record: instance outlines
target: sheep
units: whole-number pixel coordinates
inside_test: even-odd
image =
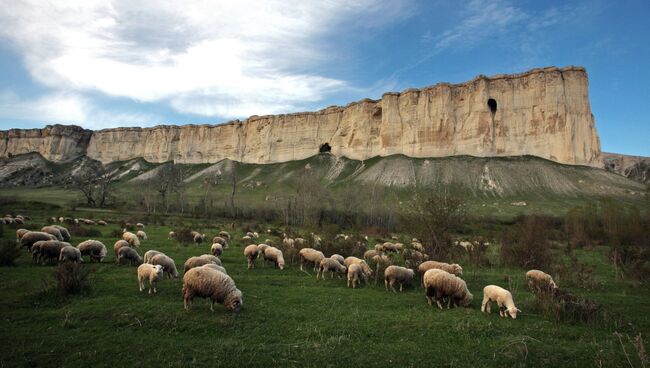
[[[96,240],[86,240],[78,245],[77,247],[80,251],[82,255],[89,255],[91,262],[93,261],[102,262],[104,258],[105,258],[107,254],[107,250],[104,244]]]
[[[138,266],[137,271],[139,290],[141,293],[144,289],[145,280],[148,280],[150,285],[149,290],[149,294],[157,293],[156,286],[158,281],[160,281],[163,277],[163,267],[160,265],[153,265],[145,263]]]
[[[387,252],[392,252],[396,253],[399,252],[400,248],[399,243],[396,243],[386,242],[382,244],[382,251]]]
[[[204,255],[200,255],[199,258],[206,259],[218,265],[222,265],[222,264],[221,260],[217,257],[213,255],[209,254],[202,254]]]
[[[209,268],[225,273],[223,274],[227,274],[227,272],[225,268],[223,266],[212,263],[209,263],[199,267],[202,267]]]
[[[145,225],[141,223],[136,223],[136,228],[141,229],[139,230],[143,230],[145,229]]]
[[[417,251],[424,253],[425,251],[424,247],[421,243],[416,240],[418,239],[414,239],[411,244],[412,248]]]
[[[103,226],[107,226],[108,224],[107,222],[103,220],[99,220],[97,223],[97,225]]]
[[[370,261],[374,257],[377,255],[381,254],[381,252],[376,250],[377,249],[370,249],[372,250],[368,250],[364,253],[363,257],[366,261]]]
[[[56,240],[62,241],[64,240],[60,230],[53,226],[43,226],[45,227],[41,228],[41,231],[52,235],[56,237]]]
[[[64,217],[59,217],[58,220],[59,221],[57,222],[64,223],[65,219]]]
[[[22,237],[22,236],[29,232],[29,230],[21,228],[16,230],[16,235],[18,242]]]
[[[218,243],[222,245],[223,249],[227,249],[228,248],[228,244],[227,240],[223,237],[219,236],[215,236],[212,240],[213,245],[214,243]]]
[[[345,266],[337,260],[332,258],[323,258],[319,263],[316,277],[318,281],[320,275],[324,279],[325,272],[331,272],[331,278],[333,278],[335,272],[340,273],[339,277],[347,273],[347,267]]]
[[[117,262],[118,254],[119,250],[124,247],[130,247],[129,243],[125,240],[119,240],[115,242],[114,247],[114,251],[116,259],[116,263]]]
[[[203,242],[205,238],[205,234],[201,234],[197,233],[193,236],[193,242],[198,245],[202,243],[204,243]]]
[[[45,241],[39,241],[35,243],[32,248],[33,259],[41,264],[45,264],[45,262],[52,259],[57,260],[60,258],[60,253],[62,248],[66,246],[70,246],[69,243],[56,240],[47,240]]]
[[[121,264],[125,261],[128,261],[132,265],[139,265],[143,263],[143,259],[137,252],[134,248],[128,247],[123,247],[119,249],[118,254],[117,263]]]
[[[147,263],[151,264],[151,259],[156,255],[161,254],[165,254],[161,252],[154,250],[150,250],[146,252],[145,252],[143,256],[143,263]]]
[[[246,233],[246,236],[249,236],[251,238],[257,238],[260,236],[256,233],[258,232],[250,232],[250,231]]]
[[[276,264],[279,269],[283,270],[283,269],[285,265],[285,262],[282,251],[277,248],[268,246],[264,251],[263,255],[265,262],[270,261]]]
[[[162,253],[153,256],[150,260],[150,264],[154,265],[158,265],[162,266],[165,274],[167,274],[168,278],[178,278],[178,272],[174,260],[168,256]]]
[[[286,238],[285,236],[282,241],[283,246],[288,249],[289,248],[293,248],[294,246],[294,240],[290,238]]]
[[[71,245],[67,245],[62,248],[61,248],[59,256],[59,262],[63,262],[67,261],[79,263],[83,262],[82,256],[80,250],[75,247]]]
[[[303,266],[307,263],[314,263],[314,270],[316,270],[321,260],[325,258],[324,254],[321,252],[312,248],[302,248],[298,253],[300,261],[300,270],[303,271]]]
[[[357,264],[362,268],[363,272],[369,276],[373,276],[373,272],[372,270],[365,261],[360,259],[356,257],[351,256],[346,258],[345,257],[344,264],[349,269],[352,264]]]
[[[438,269],[430,269],[424,273],[424,282],[425,294],[429,305],[432,305],[432,298],[435,300],[439,308],[444,309],[439,301],[443,298],[449,298],[447,308],[449,309],[451,302],[455,305],[467,306],[471,303],[473,296],[469,291],[464,280],[446,271]]]
[[[52,227],[58,229],[62,237],[63,241],[68,242],[71,240],[71,236],[67,228],[64,227],[59,225],[52,225],[49,227]]]
[[[123,240],[127,241],[132,247],[136,248],[140,246],[140,241],[137,235],[127,231],[124,231],[122,235]]]
[[[440,269],[458,276],[462,276],[462,267],[457,264],[448,264],[443,262],[431,261],[427,261],[420,264],[417,268],[418,272],[421,276],[422,280],[422,285],[424,286],[424,277],[425,272],[431,269]]]
[[[248,269],[255,268],[255,262],[258,256],[259,252],[258,246],[254,244],[252,244],[247,246],[244,250],[244,254],[247,259],[247,261]]]
[[[305,246],[305,239],[298,237],[300,238],[297,238],[293,239],[293,246],[297,248],[300,248]]]
[[[333,259],[337,261],[341,264],[343,265],[345,261],[344,257],[342,255],[338,254],[334,254],[329,257],[329,258]]]
[[[21,247],[27,247],[30,252],[33,245],[36,241],[46,240],[58,240],[54,235],[43,232],[29,231],[23,235],[20,239]]]
[[[222,255],[223,251],[223,247],[222,244],[218,243],[214,243],[211,247],[211,254],[218,257]]]
[[[244,245],[249,245],[253,243],[252,239],[253,238],[247,235],[245,237],[244,235],[241,239]]]
[[[89,219],[85,219],[83,220],[84,224],[89,225],[94,225],[96,224],[95,221]]]
[[[140,239],[142,240],[146,240],[148,239],[147,235],[144,231],[140,230],[136,232],[136,236]]]
[[[541,291],[545,289],[557,289],[558,287],[551,276],[551,275],[539,270],[529,270],[526,274],[528,285],[531,291]]]
[[[344,234],[336,234],[335,238],[333,239],[336,241],[342,240],[346,241],[347,240],[349,236]]]
[[[354,263],[349,265],[347,271],[347,287],[352,287],[354,290],[358,284],[360,284],[362,279],[367,285],[368,281],[368,277],[366,272],[362,268],[359,264]]]
[[[266,249],[271,246],[267,243],[263,243],[258,245],[257,244],[258,254],[263,255],[265,250]]]
[[[481,307],[481,311],[484,312],[491,313],[491,302],[496,300],[500,316],[506,318],[509,316],[515,320],[517,317],[517,313],[522,311],[515,306],[512,295],[509,291],[501,287],[494,285],[487,285],[483,290],[484,295]]]
[[[184,265],[184,272],[186,272],[191,269],[197,267],[199,267],[206,264],[211,263],[218,264],[209,258],[195,256],[187,259]]]
[[[232,239],[231,238],[230,234],[226,231],[220,231],[219,234],[219,236],[226,238],[228,240]]]
[[[400,288],[401,293],[403,289],[403,284],[409,282],[413,279],[414,275],[414,270],[399,266],[392,265],[388,266],[384,272],[384,278],[386,291],[388,291],[389,284],[393,292],[396,293],[394,285],[399,282]]]
[[[387,256],[383,254],[378,254],[373,257],[372,257],[371,261],[378,266],[390,266],[392,262],[391,263],[391,259]]]
[[[186,272],[183,278],[183,284],[182,291],[184,303],[184,309],[189,311],[194,297],[211,298],[210,310],[214,312],[214,302],[222,304],[229,310],[233,312],[238,312],[243,305],[242,294],[235,284],[231,277],[224,273],[207,267],[197,267]]]

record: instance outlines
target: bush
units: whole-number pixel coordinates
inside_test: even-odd
[[[473,242],[473,246],[467,250],[468,258],[469,263],[475,267],[490,266],[491,264],[489,258],[487,257],[488,243],[485,239],[480,238]]]
[[[534,268],[543,269],[549,269],[553,262],[554,258],[549,245],[549,237],[553,230],[554,223],[546,217],[534,216],[526,216],[519,219],[517,223],[505,229],[501,235],[501,247],[500,251],[501,259],[505,265],[530,269]]]
[[[562,263],[556,268],[557,282],[565,287],[577,287],[590,290],[597,289],[600,285],[595,280],[593,273],[593,269],[584,263],[579,261],[575,255],[569,254],[569,263]]]
[[[101,231],[97,229],[93,228],[89,228],[78,225],[75,225],[68,227],[68,229],[72,237],[101,237],[102,235]],[[119,237],[121,238],[121,231]]]
[[[19,245],[15,242],[11,240],[2,239],[0,242],[0,266],[11,266],[15,264],[15,260],[20,256],[20,249]]]
[[[174,236],[177,242],[185,246],[190,244],[193,243],[192,229],[190,228],[181,228],[183,229],[174,230],[175,235]]]
[[[89,289],[90,287],[88,278],[90,271],[80,264],[71,262],[57,264],[54,274],[59,292],[64,295],[69,295],[78,294]]]
[[[533,303],[533,307],[540,310],[543,315],[556,321],[574,323],[600,323],[613,325],[617,327],[623,324],[622,318],[612,313],[601,305],[594,301],[568,292],[561,289],[546,289],[546,290],[535,292],[535,299]]]

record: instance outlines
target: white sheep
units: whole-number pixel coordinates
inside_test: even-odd
[[[423,281],[428,304],[432,306],[432,298],[435,300],[439,308],[443,309],[440,300],[444,298],[448,298],[448,309],[452,303],[455,305],[467,306],[471,303],[473,296],[469,291],[464,280],[446,271],[438,269],[430,269],[424,273]]]
[[[342,255],[338,254],[332,254],[329,258],[333,259],[337,261],[341,264],[343,265],[345,261],[345,259]]]
[[[168,278],[178,278],[178,272],[175,263],[173,259],[163,253],[154,255],[151,259],[150,264],[155,265],[160,265],[163,267],[164,273],[168,275]]]
[[[97,220],[97,224],[101,226],[107,226],[108,224],[107,222],[103,220],[99,220],[98,222]]]
[[[136,236],[141,240],[148,240],[147,235],[144,231],[140,230],[139,229],[136,233]]]
[[[164,253],[154,250],[150,250],[146,252],[145,252],[143,256],[143,262],[146,263],[151,263],[151,259],[156,255],[160,254],[164,254]]]
[[[211,247],[211,254],[218,257],[222,255],[224,250],[223,249],[223,245],[219,243],[213,243]]]
[[[106,246],[102,243],[96,240],[87,240],[77,245],[77,247],[80,251],[82,255],[89,255],[91,262],[93,261],[102,262],[107,255],[107,251]]]
[[[114,247],[114,251],[116,259],[116,263],[117,262],[118,254],[119,250],[124,247],[130,247],[130,244],[125,240],[119,240],[115,242]]]
[[[171,240],[175,239],[176,235],[174,231],[170,231],[168,234],[168,239]]]
[[[132,265],[139,265],[143,263],[143,260],[134,248],[128,247],[123,247],[118,250],[117,264],[122,264],[126,261]]]
[[[228,244],[227,240],[223,237],[219,236],[215,236],[212,240],[213,245],[214,243],[218,243],[222,245],[223,249],[227,249],[228,248]]]
[[[52,240],[58,240],[54,235],[43,232],[29,231],[22,235],[20,239],[21,247],[27,247],[31,252],[32,245],[39,241]]]
[[[136,227],[139,229],[143,230],[145,229],[145,225],[141,223],[136,223]]]
[[[319,279],[319,276],[324,279],[325,272],[331,272],[331,278],[333,278],[335,272],[341,275],[345,275],[348,269],[341,263],[337,260],[330,257],[331,258],[325,258],[321,260],[319,264],[317,273],[316,278]]]
[[[202,243],[205,239],[205,234],[201,234],[197,233],[193,236],[193,242],[198,245]]]
[[[283,270],[285,263],[284,257],[282,251],[277,248],[268,246],[264,251],[263,255],[265,262],[269,261],[274,263],[279,269]]]
[[[66,246],[70,246],[69,243],[56,240],[47,240],[45,241],[39,241],[35,243],[32,248],[32,256],[34,260],[43,264],[47,261],[54,259],[54,260],[58,260],[60,257],[60,250]]]
[[[557,289],[558,287],[551,276],[551,275],[539,270],[529,270],[526,274],[527,281],[530,289],[537,291],[541,291],[544,289]]]
[[[137,269],[138,282],[139,286],[139,291],[142,292],[145,287],[145,280],[148,280],[150,285],[149,290],[149,294],[157,293],[156,286],[158,281],[160,281],[163,277],[163,273],[164,271],[162,265],[154,265],[143,263]]]
[[[232,239],[231,238],[230,234],[226,231],[220,231],[219,234],[219,236],[226,238],[228,240]]]
[[[347,271],[347,287],[351,287],[354,289],[357,285],[361,283],[362,279],[367,285],[368,279],[367,274],[362,268],[359,264],[354,263],[349,265]]]
[[[67,261],[79,263],[83,262],[82,256],[80,250],[75,247],[71,245],[67,245],[62,248],[61,248],[59,256],[59,262],[63,262]]]
[[[21,228],[16,230],[16,235],[18,242],[22,237],[22,236],[29,232],[29,230]]]
[[[194,297],[200,297],[211,299],[210,310],[214,311],[213,307],[215,302],[222,304],[229,310],[235,312],[239,311],[243,303],[241,290],[237,289],[235,284],[231,277],[224,273],[207,267],[195,267],[186,272],[183,278],[183,284],[182,291],[185,309],[189,311]]]
[[[255,268],[255,262],[257,258],[259,253],[259,249],[257,245],[253,244],[247,246],[244,250],[244,254],[247,259],[248,269]]]
[[[140,246],[140,241],[137,235],[127,231],[124,231],[122,235],[123,240],[127,241],[130,245],[131,246],[136,248]]]
[[[314,270],[316,270],[321,261],[325,258],[324,254],[321,252],[312,248],[302,248],[298,253],[299,258],[300,262],[300,270],[303,271],[303,266],[308,263],[313,263],[314,267]]]
[[[396,292],[394,285],[399,283],[400,287],[400,293],[403,289],[403,284],[410,282],[414,276],[414,270],[410,269],[404,267],[392,265],[392,266],[387,267],[384,273],[385,288],[388,291],[389,284],[393,292],[397,293]]]
[[[41,231],[52,235],[56,237],[56,240],[62,241],[64,240],[60,230],[53,226],[46,226],[42,228]]]
[[[213,269],[224,273],[227,274],[227,273],[226,269],[222,266],[213,263],[209,263],[199,267],[211,268]]]
[[[64,227],[59,225],[52,225],[50,226],[59,230],[62,237],[63,241],[68,242],[71,240],[71,236],[67,228]]]
[[[361,267],[363,271],[367,276],[371,276],[373,275],[373,271],[372,270],[364,260],[358,258],[353,256],[350,256],[346,258],[345,257],[344,264],[349,269],[352,264],[357,264]]]
[[[184,273],[193,268],[202,266],[209,263],[213,263],[221,266],[221,261],[217,257],[210,255],[203,255],[191,257],[187,259],[184,265]]]
[[[517,313],[522,311],[515,306],[512,295],[509,291],[501,287],[494,285],[487,285],[483,290],[484,295],[481,307],[481,311],[484,312],[491,313],[491,302],[495,301],[499,309],[499,313],[501,317],[506,317],[510,316],[513,320],[517,318]]]
[[[419,274],[421,275],[422,285],[424,285],[424,275],[428,270],[433,269],[440,269],[458,276],[462,275],[463,270],[461,266],[457,264],[450,264],[442,262],[432,261],[427,261],[420,264],[417,268]]]

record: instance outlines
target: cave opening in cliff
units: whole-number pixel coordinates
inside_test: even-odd
[[[331,152],[331,146],[327,143],[325,143],[321,145],[319,149],[319,153],[330,152]]]
[[[489,100],[488,98],[487,104],[489,107],[492,114],[495,114],[497,110],[497,103],[495,99],[491,98]]]

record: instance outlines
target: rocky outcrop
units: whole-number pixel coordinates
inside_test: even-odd
[[[607,153],[603,152],[603,156],[604,168],[609,171],[619,174],[636,181],[643,183],[650,183],[650,157],[634,156],[612,153]]]
[[[141,157],[150,162],[211,163],[226,159],[248,163],[273,163],[303,159],[314,155],[324,147],[336,156],[343,156],[357,160],[400,154],[412,157],[439,157],[460,155],[483,156],[507,156],[532,155],[567,164],[601,166],[600,146],[589,104],[587,75],[585,69],[577,67],[557,68],[551,67],[514,75],[480,76],[468,82],[455,85],[444,83],[422,89],[411,89],[398,93],[385,93],[381,100],[364,100],[341,107],[331,107],[315,112],[267,116],[253,116],[246,120],[217,125],[160,126],[149,128],[119,128],[89,132],[76,127],[49,126],[41,130],[14,130],[0,133],[0,155],[5,155],[38,151],[48,160],[61,161],[83,154],[105,163]],[[54,136],[54,132],[70,131],[70,135],[62,134]]]

